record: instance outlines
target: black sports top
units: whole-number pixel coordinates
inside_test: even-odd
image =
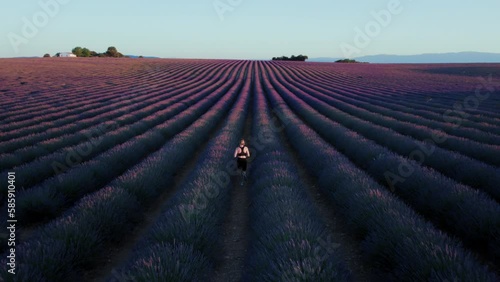
[[[239,157],[243,157],[244,156],[246,157],[247,155],[244,151],[244,150],[246,146],[242,147],[238,147],[240,148],[240,152],[236,155]]]

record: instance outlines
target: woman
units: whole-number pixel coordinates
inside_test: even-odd
[[[242,139],[239,145],[236,149],[234,153],[234,157],[236,158],[237,162],[237,166],[238,170],[241,170],[242,172],[243,179],[242,180],[241,185],[243,185],[245,179],[246,180],[247,160],[249,157],[250,159],[250,154],[249,150],[247,146],[245,146],[245,141],[246,140]]]

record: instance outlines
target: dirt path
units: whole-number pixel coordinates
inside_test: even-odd
[[[238,177],[232,180],[233,186],[233,190],[231,194],[231,205],[223,229],[223,237],[222,242],[223,244],[221,262],[216,269],[212,281],[219,282],[227,282],[240,281],[242,274],[247,250],[248,234],[249,230],[248,225],[248,201],[247,192],[248,186],[246,183],[241,187]]]
[[[286,137],[284,131],[280,135],[281,143],[286,151],[290,153],[291,158],[296,165],[300,178],[309,189],[306,191],[320,215],[323,221],[332,235],[332,243],[340,244],[349,269],[351,269],[353,274],[353,281],[371,281],[370,277],[362,262],[361,255],[359,251],[359,244],[349,236],[345,223],[336,215],[339,214],[335,211],[335,207],[328,202],[328,197],[317,187],[316,180],[309,174],[301,163],[298,153],[294,150],[289,141]]]
[[[232,183],[231,202],[227,217],[224,223],[222,235],[222,253],[220,262],[216,268],[214,277],[211,280],[215,282],[232,282],[241,280],[246,256],[249,230],[248,215],[249,200],[248,199],[248,181],[245,181],[243,186],[241,186],[240,177],[232,177]],[[250,107],[248,114],[245,121],[244,138],[249,138],[251,130],[253,111],[251,105],[253,105],[253,96],[251,96],[248,102]]]

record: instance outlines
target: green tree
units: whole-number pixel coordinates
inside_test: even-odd
[[[359,63],[359,62],[353,59],[343,59],[335,61],[337,63]]]
[[[91,51],[87,48],[83,48],[81,54],[82,57],[91,57]]]
[[[115,57],[116,53],[118,53],[117,49],[115,48],[117,47],[112,46],[110,48],[109,46],[106,52],[107,55],[111,57]]]
[[[297,56],[297,60],[302,61],[306,61],[308,58],[308,56],[306,55],[299,54],[301,55]]]
[[[277,57],[273,57],[272,60],[275,61],[275,60],[280,61],[305,61],[309,58],[307,57],[309,56],[303,55],[302,54],[297,56],[293,55],[290,58],[286,56]]]
[[[82,57],[83,48],[79,47],[76,47],[72,49],[72,53],[76,55],[78,57]]]
[[[116,47],[112,46],[110,48],[109,46],[106,52],[106,55],[110,57],[124,57],[122,56],[124,55],[119,52],[118,51]]]

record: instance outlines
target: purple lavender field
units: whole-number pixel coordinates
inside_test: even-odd
[[[1,232],[0,281],[500,281],[500,64],[379,65],[263,61],[152,59],[46,59],[0,59],[0,122],[1,220],[14,227]],[[245,138],[252,154],[247,180],[243,182],[234,165],[233,153],[241,138]]]

